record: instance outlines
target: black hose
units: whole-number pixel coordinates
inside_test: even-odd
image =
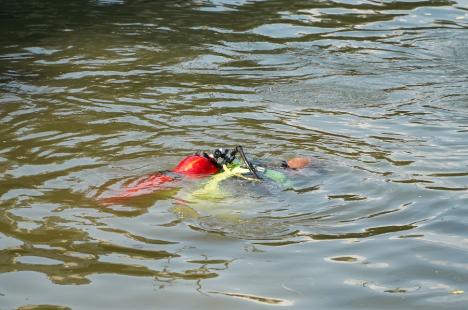
[[[244,152],[242,146],[236,146],[236,151],[240,154],[242,159],[247,166],[248,168],[252,173],[258,180],[261,180],[261,177],[257,174],[255,169],[252,164],[248,161]]]

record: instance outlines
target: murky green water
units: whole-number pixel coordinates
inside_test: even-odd
[[[239,309],[263,309],[278,305],[298,309],[462,309],[468,306],[468,189],[468,1],[288,1],[207,0],[179,1],[95,0],[83,1],[6,1],[0,5],[0,309]],[[193,213],[184,200],[196,184],[135,199],[124,205],[100,205],[95,201],[129,179],[173,167],[182,157],[195,151],[242,144],[251,157],[281,159],[296,155],[313,156],[316,164],[294,176],[294,190],[283,191],[277,188],[232,180],[225,185],[230,194],[221,201],[192,203]]]

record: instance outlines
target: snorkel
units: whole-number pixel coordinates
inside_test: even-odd
[[[244,152],[242,146],[236,146],[236,151],[240,154],[243,161],[252,174],[254,175],[256,179],[261,180],[260,176],[257,174],[256,170],[252,164],[248,161]]]

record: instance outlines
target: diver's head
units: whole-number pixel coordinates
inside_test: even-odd
[[[287,162],[287,167],[293,169],[300,169],[304,168],[310,164],[311,163],[311,159],[306,157],[296,157],[289,159]]]

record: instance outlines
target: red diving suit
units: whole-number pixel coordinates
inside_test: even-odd
[[[211,175],[220,172],[220,167],[215,160],[207,155],[200,155],[196,154],[185,157],[182,161],[181,160],[175,168],[171,170],[173,176],[159,172],[151,175],[142,179],[135,184],[131,186],[124,188],[123,191],[114,196],[100,199],[100,202],[106,204],[124,201],[129,198],[151,193],[159,189],[168,183],[172,183],[178,180],[182,176],[197,178]]]

